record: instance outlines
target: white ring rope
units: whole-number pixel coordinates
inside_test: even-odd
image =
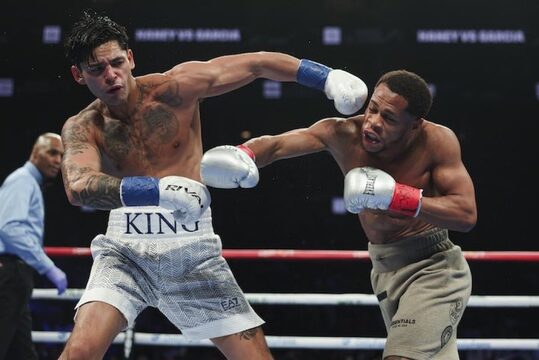
[[[385,342],[385,338],[333,337],[308,337],[286,336],[274,336],[269,335],[265,337],[270,348],[327,349],[374,349],[378,350],[383,349]],[[539,339],[462,339],[457,339],[457,343],[459,350],[476,350],[480,349],[499,350],[539,350]],[[143,333],[135,333],[133,343],[139,345],[166,346],[215,346],[208,340],[192,340],[186,339],[183,335],[169,334]],[[32,334],[33,341],[40,343],[64,343],[69,336],[70,332],[33,331]],[[123,344],[126,338],[125,333],[120,333],[115,339],[113,344]]]
[[[362,294],[314,294],[254,293],[245,295],[251,304],[296,305],[377,305],[378,301],[374,295]],[[270,348],[330,349],[383,349],[385,344],[385,338],[333,337],[265,336]],[[113,344],[124,344],[125,350],[129,354],[132,344],[163,346],[215,346],[208,340],[190,340],[181,335],[173,334],[139,333],[129,329],[127,333],[122,331],[114,340]],[[459,350],[474,350],[478,349],[503,350],[539,350],[539,339],[462,339],[457,339]],[[539,307],[539,296],[471,296],[468,306],[477,307]],[[58,295],[56,289],[34,289],[32,298],[38,300],[77,300],[82,296],[84,289],[67,289],[64,294]],[[70,332],[32,331],[33,341],[44,343],[65,343],[69,336]]]
[[[321,294],[279,293],[250,293],[245,295],[251,304],[293,305],[378,305],[378,301],[375,295],[365,294]],[[486,296],[472,295],[467,306],[470,307],[539,307],[539,296]],[[67,289],[64,294],[58,295],[56,289],[34,289],[32,296],[33,299],[48,300],[78,300],[82,295],[84,289]]]

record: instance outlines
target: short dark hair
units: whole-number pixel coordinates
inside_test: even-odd
[[[377,82],[376,87],[383,83],[393,92],[401,96],[407,100],[408,104],[406,111],[410,114],[419,118],[425,117],[428,113],[432,104],[432,95],[425,80],[415,73],[404,70],[396,70],[385,73]]]
[[[72,29],[64,44],[66,57],[70,63],[79,67],[81,62],[89,60],[92,55],[95,48],[109,41],[117,41],[120,47],[124,50],[128,50],[128,36],[125,28],[112,20],[107,16],[98,14],[92,10],[84,10],[80,20],[74,24]]]

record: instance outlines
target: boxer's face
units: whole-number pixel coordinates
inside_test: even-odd
[[[132,52],[130,49],[124,50],[120,47],[117,41],[110,41],[95,48],[92,55],[88,61],[80,64],[80,69],[73,65],[71,69],[74,78],[78,83],[87,85],[92,93],[108,105],[118,105],[126,101],[129,93],[129,81],[132,76],[132,70],[135,66]]]
[[[367,152],[379,152],[385,150],[393,144],[401,142],[409,130],[417,123],[417,119],[406,111],[408,104],[407,100],[392,91],[383,83],[376,87],[365,113],[365,119],[362,126],[362,143]]]
[[[45,178],[53,178],[57,176],[60,170],[61,163],[64,150],[61,140],[56,138],[50,137],[48,143],[35,149],[33,156],[33,162]]]

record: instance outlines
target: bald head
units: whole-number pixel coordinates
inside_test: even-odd
[[[34,144],[30,157],[30,161],[35,165],[45,178],[52,178],[56,177],[60,169],[61,162],[64,151],[60,135],[48,132],[39,136]]]

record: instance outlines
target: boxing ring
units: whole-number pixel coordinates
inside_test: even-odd
[[[379,305],[375,295],[354,293],[340,294],[278,293],[247,293],[246,297],[251,304],[312,306],[370,306]],[[326,250],[291,250],[223,249],[223,256],[228,260],[321,261],[329,260],[342,261],[369,261],[368,251]],[[328,337],[282,336],[265,335],[269,347],[275,349],[325,349],[342,350],[346,349],[381,350],[385,343],[385,338],[367,337]],[[124,345],[124,356],[128,358],[134,345],[156,346],[215,346],[208,340],[195,341],[186,339],[183,335],[136,332],[132,329],[128,329],[117,336],[113,343]],[[458,350],[530,350],[539,351],[539,339],[495,338],[458,338]],[[472,295],[467,307],[534,308],[539,307],[539,296],[515,295],[494,296]],[[471,262],[539,262],[539,252],[523,251],[463,251],[465,258]],[[34,289],[32,300],[78,301],[84,289],[67,289],[63,295],[57,295],[57,289]],[[45,252],[52,257],[91,257],[90,248],[46,247]],[[33,331],[32,336],[35,343],[65,343],[70,333],[50,331]]]

